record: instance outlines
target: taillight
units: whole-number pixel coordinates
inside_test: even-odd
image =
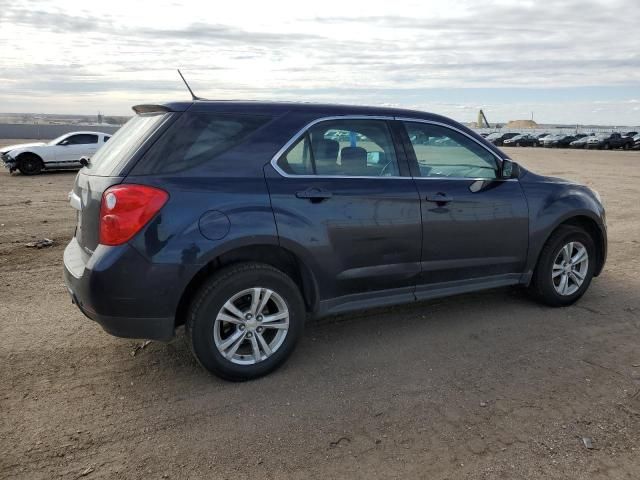
[[[110,187],[103,193],[100,212],[100,244],[113,246],[123,244],[129,240],[145,226],[157,212],[161,209],[168,199],[168,193],[158,188],[142,185],[124,184]]]

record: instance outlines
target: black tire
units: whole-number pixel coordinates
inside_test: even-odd
[[[543,248],[538,260],[529,289],[530,294],[537,300],[552,307],[561,307],[568,306],[574,303],[583,296],[590,284],[594,273],[596,261],[596,249],[593,238],[581,228],[572,226],[560,226],[550,237]],[[586,248],[588,256],[588,265],[584,281],[572,295],[561,295],[556,291],[552,278],[552,272],[554,261],[562,249],[568,242],[579,242]]]
[[[521,146],[520,142],[516,142],[515,145],[516,147],[520,147]]]
[[[609,150],[610,149],[610,145],[607,143],[606,142],[603,146],[604,151],[605,150]]]
[[[195,296],[189,309],[186,324],[186,336],[195,357],[203,367],[221,378],[232,381],[244,381],[257,378],[267,374],[278,368],[290,356],[303,332],[306,314],[304,301],[298,288],[288,275],[269,265],[257,263],[240,263],[222,269],[207,280]],[[227,301],[240,292],[255,287],[268,288],[279,295],[284,301],[289,312],[289,326],[283,342],[271,355],[259,362],[249,365],[239,365],[224,357],[220,352],[214,341],[215,319]]]
[[[34,154],[25,153],[19,156],[17,160],[17,167],[20,172],[24,175],[35,175],[40,174],[44,166],[42,161],[40,157]]]

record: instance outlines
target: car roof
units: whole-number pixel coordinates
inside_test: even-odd
[[[83,134],[87,134],[106,135],[110,136],[113,134],[104,132],[96,131],[75,131],[73,132],[69,132],[62,135],[68,135]]]
[[[153,110],[153,106],[167,111],[180,112],[191,110],[201,112],[211,111],[228,112],[259,113],[282,114],[292,112],[315,114],[326,116],[359,115],[403,117],[426,119],[453,123],[451,119],[443,116],[427,112],[409,109],[380,106],[369,106],[321,103],[262,101],[232,100],[196,100],[185,102],[171,102],[154,105],[139,105],[132,108],[138,113]]]

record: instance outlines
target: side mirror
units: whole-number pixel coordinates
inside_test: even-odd
[[[59,145],[64,146],[68,145],[69,143],[67,139],[63,140],[59,143]]]
[[[508,159],[504,159],[502,163],[500,178],[505,179],[518,178],[520,173],[519,165],[516,163]]]

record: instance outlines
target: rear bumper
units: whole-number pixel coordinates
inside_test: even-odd
[[[73,237],[64,253],[64,276],[66,285],[73,302],[85,316],[101,325],[105,331],[115,336],[127,338],[141,338],[166,341],[174,337],[175,325],[175,312],[182,291],[176,281],[180,276],[176,270],[180,267],[151,264],[143,258],[132,248],[127,245],[116,247],[98,246],[93,254],[89,256]]]
[[[88,318],[96,322],[108,333],[114,336],[125,338],[140,338],[166,341],[171,339],[174,335],[174,318],[170,317],[166,318],[148,318],[116,317],[101,315],[94,312],[84,306],[67,282],[67,287],[73,303],[78,306],[79,310]]]

